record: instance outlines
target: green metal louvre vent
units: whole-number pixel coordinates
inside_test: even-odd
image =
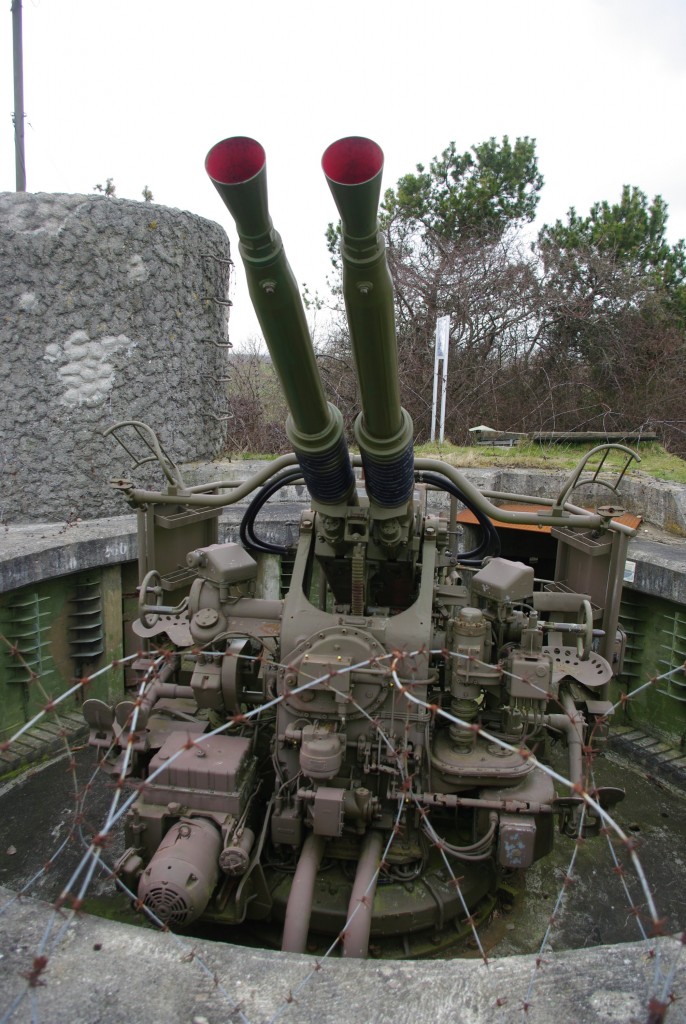
[[[35,593],[24,593],[8,605],[9,619],[7,627],[8,641],[17,654],[7,653],[7,682],[14,684],[28,684],[36,675],[43,680],[54,672],[54,665],[50,650],[49,629],[51,622],[50,598],[46,596],[40,597]]]
[[[647,629],[646,610],[643,603],[635,597],[633,593],[625,588],[620,608],[620,624],[623,628],[627,636],[627,643],[623,666],[622,676],[630,683],[629,690],[643,682],[643,654]]]
[[[71,601],[72,610],[70,614],[69,637],[70,654],[78,662],[94,662],[105,650],[103,607],[101,578],[91,576],[79,581],[75,594]]]
[[[294,555],[282,555],[280,561],[280,596],[282,600],[285,597],[290,587],[295,559]]]
[[[657,688],[658,692],[682,704],[686,704],[686,675],[682,669],[686,660],[686,614],[676,611],[672,614],[663,614],[660,632],[661,637],[659,665],[662,671],[669,671],[680,667],[681,671],[660,682]]]

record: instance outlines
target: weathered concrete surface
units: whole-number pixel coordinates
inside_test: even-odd
[[[619,725],[613,722],[608,741],[610,749],[622,757],[629,758],[634,765],[641,765],[646,769],[645,778],[662,780],[672,787],[686,793],[686,754],[683,748],[677,749],[666,742],[642,731],[633,725]],[[682,841],[686,842],[686,830]]]
[[[0,779],[8,773],[12,774],[37,762],[44,762],[46,758],[64,752],[65,740],[72,744],[79,740],[87,739],[88,729],[80,711],[63,711],[59,714],[59,721],[47,716],[41,719],[39,724],[26,732],[18,739],[13,740],[9,748],[0,750]]]
[[[628,558],[636,564],[634,579],[628,586],[643,593],[673,601],[686,605],[686,545],[681,538],[662,537],[659,541],[647,531],[639,531],[637,538],[630,543]]]
[[[80,1024],[129,1024],[134,1020],[216,1024],[233,1019],[262,1024],[275,1018],[300,1024],[395,1024],[399,1021],[472,1024],[519,1020],[526,1001],[526,1024],[549,1024],[557,1018],[577,1024],[645,1024],[656,965],[644,944],[599,947],[551,955],[538,970],[534,957],[509,957],[493,961],[375,962],[329,960],[317,971],[312,958],[195,940],[178,943],[173,937],[84,915],[77,919],[54,950],[48,941],[47,963],[37,985],[12,1016],[12,1020]],[[48,905],[25,899],[0,919],[2,1000],[4,1010],[28,987],[24,975],[31,972],[34,954],[54,914]],[[681,944],[673,938],[659,941],[662,963],[675,961]],[[678,998],[686,985],[686,962],[682,961],[669,988]],[[683,1001],[670,1007],[669,1024],[685,1020]],[[242,1016],[231,1012],[238,1003]],[[529,993],[532,973],[536,981]]]
[[[136,517],[129,515],[75,522],[71,524],[51,523],[0,528],[0,593],[4,593],[48,579],[104,565],[118,564],[137,558]]]
[[[120,419],[145,420],[158,429],[163,444],[176,459],[212,458],[223,444],[221,415],[227,412],[227,400],[216,380],[225,375],[226,351],[213,344],[226,342],[226,308],[214,300],[227,298],[228,266],[205,255],[229,258],[229,242],[220,226],[192,214],[159,206],[91,195],[0,193],[0,433],[0,523],[12,523],[123,514],[127,508],[107,485],[108,478],[130,472],[131,462],[113,440],[101,437],[102,430]]]

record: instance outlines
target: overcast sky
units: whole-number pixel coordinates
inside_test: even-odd
[[[351,133],[373,137],[385,151],[385,187],[441,151],[451,139],[463,150],[492,136],[534,136],[545,183],[539,208],[539,223],[561,218],[572,204],[584,214],[595,200],[618,200],[623,183],[663,195],[670,208],[669,241],[686,236],[686,0],[374,0],[241,0],[109,0],[23,0],[27,190],[92,193],[94,185],[112,176],[121,198],[139,199],[146,184],[158,202],[217,220],[227,228],[237,256],[232,220],[203,171],[206,152],[219,139],[242,133],[260,140],[267,152],[271,212],[297,279],[321,290],[329,267],[323,231],[336,214],[320,168],[321,154],[330,142]],[[0,23],[1,82],[0,191],[15,190],[10,0]],[[230,337],[236,344],[256,328],[238,267]]]

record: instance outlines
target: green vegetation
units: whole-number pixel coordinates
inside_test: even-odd
[[[498,430],[522,433],[592,431],[602,434],[623,431],[654,433],[669,452],[686,458],[686,418],[682,407],[686,383],[686,245],[667,242],[668,205],[660,195],[650,198],[638,187],[624,184],[616,201],[596,201],[586,217],[571,208],[565,217],[541,228],[534,242],[522,229],[534,219],[543,182],[533,138],[491,139],[462,152],[454,141],[426,167],[420,164],[385,193],[379,216],[394,288],[401,403],[412,417],[419,444],[430,438],[436,320],[448,315],[450,324],[445,433],[457,443],[469,444],[471,427],[484,422]],[[232,364],[230,446],[232,451],[286,451],[285,411],[271,363],[253,352],[233,355]],[[342,304],[338,226],[330,223],[327,235],[334,271],[331,283],[335,314],[319,332],[318,362],[326,394],[343,413],[349,437],[359,408],[358,386]],[[465,464],[498,463],[568,468],[579,453],[559,446],[530,449],[521,446],[512,450],[463,448]],[[662,479],[683,481],[681,460],[670,461],[665,452],[640,466]],[[323,300],[305,293],[307,307],[321,309]]]
[[[535,241],[523,229],[534,217],[543,183],[533,138],[490,140],[461,153],[454,141],[425,168],[422,164],[386,192],[379,217],[394,285],[402,403],[412,416],[419,441],[429,438],[436,320],[449,316],[450,339],[445,430],[456,442],[467,444],[469,428],[484,421],[499,430],[527,432],[653,430],[669,450],[686,457],[686,420],[682,409],[686,378],[686,247],[667,242],[668,205],[660,195],[650,199],[639,187],[624,184],[617,200],[595,202],[586,216],[569,209],[567,216],[541,228]],[[346,325],[341,317],[322,346],[320,362],[329,394],[352,419],[358,405]],[[329,225],[327,237],[334,264],[333,293],[338,296],[337,226]]]
[[[242,450],[238,452],[228,452],[227,455],[233,461],[274,461],[284,452],[274,453],[264,453],[249,451],[244,451]]]
[[[596,445],[589,444],[545,444],[528,443],[516,445],[511,448],[481,445],[464,447],[434,442],[417,446],[416,456],[437,457],[456,467],[484,467],[531,468],[568,471],[573,469],[584,455]],[[667,452],[659,443],[647,442],[632,446],[641,459],[640,465],[633,461],[628,471],[629,475],[641,474],[677,483],[686,483],[686,460]],[[604,463],[603,472],[620,471],[626,459],[621,452],[612,452]]]
[[[280,453],[290,449],[284,427],[288,411],[271,359],[261,350],[259,339],[251,338],[243,350],[232,353],[230,359],[230,373],[229,398],[232,418],[229,422],[228,440],[228,453],[232,456],[246,459],[267,457],[254,454],[261,451]]]
[[[417,445],[414,451],[417,457],[438,458],[457,468],[482,468],[497,467],[571,471],[586,453],[596,446],[592,444],[548,444],[524,443],[509,447],[478,445],[460,446],[449,443],[430,442]],[[675,483],[686,484],[686,460],[668,452],[659,443],[645,442],[629,446],[642,458],[640,464],[633,461],[626,475],[643,475]],[[604,464],[603,473],[620,472],[626,460],[621,452],[611,452]],[[242,452],[229,454],[232,459],[249,460],[273,460],[279,456],[273,453]],[[594,460],[588,467],[592,468],[597,464]],[[356,453],[357,449],[351,446],[351,451]]]
[[[396,190],[389,189],[385,192],[381,221],[384,231],[397,219],[414,228],[429,230],[444,238],[472,235],[501,235],[513,222],[534,220],[543,178],[538,169],[534,140],[527,137],[516,139],[513,146],[506,135],[500,144],[494,137],[459,155],[455,142],[451,142],[441,156],[432,159],[428,173],[421,164],[417,165],[417,174],[407,174],[398,181]]]
[[[640,189],[624,185],[619,203],[598,202],[593,205],[588,217],[580,217],[572,207],[568,212],[566,224],[559,220],[541,230],[539,240],[544,260],[548,259],[552,270],[560,276],[556,284],[568,294],[575,289],[583,289],[596,314],[612,296],[612,282],[598,272],[598,261],[610,259],[616,271],[620,268],[628,274],[645,299],[651,294],[662,298],[671,317],[683,326],[686,321],[686,251],[683,240],[671,247],[666,240],[668,209],[666,202],[658,195],[649,203],[647,196]]]

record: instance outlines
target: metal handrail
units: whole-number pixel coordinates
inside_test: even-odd
[[[481,491],[458,470],[439,460],[427,458],[416,458],[415,470],[438,472],[455,485],[481,511],[497,522],[519,525],[531,525],[594,529],[606,529],[632,536],[637,532],[632,527],[597,513],[589,512],[567,501],[560,502],[560,495],[554,499],[525,495],[513,495],[495,491]],[[181,493],[168,494],[134,487],[129,481],[114,482],[132,504],[175,504],[219,508],[236,503],[264,484],[283,469],[299,463],[296,454],[288,454],[278,458],[247,480],[239,484],[234,481],[221,480],[186,489]],[[550,512],[542,511],[535,512],[504,509],[494,504],[495,500],[514,500],[524,503],[537,503],[550,507]],[[582,460],[581,470],[577,467],[563,488],[561,495],[568,494],[589,456]],[[360,456],[354,456],[351,463],[356,467],[363,465]],[[207,493],[231,487],[231,493]]]

